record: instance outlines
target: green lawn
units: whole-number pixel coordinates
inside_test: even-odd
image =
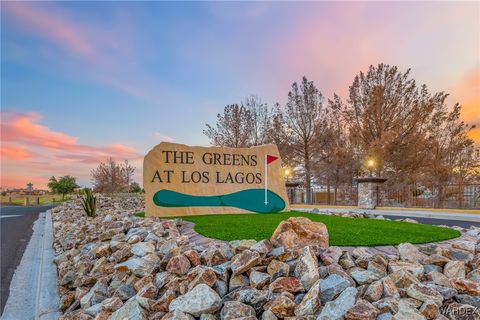
[[[266,214],[239,214],[217,215],[185,216],[180,218],[195,223],[195,230],[206,237],[224,240],[251,239],[259,240],[268,239],[281,221],[291,217],[303,216],[315,221],[324,223],[327,227],[330,238],[330,245],[341,246],[367,246],[394,245],[405,242],[414,243],[424,243],[440,241],[454,238],[460,236],[459,232],[452,229],[423,224],[371,219],[356,219],[297,212],[292,211],[288,213]],[[136,215],[144,216],[143,212]]]
[[[25,203],[25,197],[28,197],[30,201],[30,205],[36,205],[37,203],[37,198],[39,197],[39,205],[54,203],[58,202],[62,202],[62,195],[56,194],[54,195],[44,195],[36,196],[32,195],[24,196],[1,196],[0,201],[2,204],[7,205],[24,205]],[[70,200],[70,196],[66,195],[64,201]],[[11,202],[9,202],[10,197],[11,198]]]

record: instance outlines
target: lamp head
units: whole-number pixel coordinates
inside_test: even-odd
[[[367,162],[367,165],[369,168],[373,168],[375,165],[375,161],[373,159],[369,159]]]

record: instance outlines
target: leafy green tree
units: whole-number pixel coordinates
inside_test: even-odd
[[[65,195],[71,193],[77,188],[80,186],[76,184],[76,178],[69,175],[68,175],[60,177],[59,177],[58,181],[57,178],[53,176],[49,179],[48,188],[54,193],[62,194],[62,200],[66,199],[65,198]]]

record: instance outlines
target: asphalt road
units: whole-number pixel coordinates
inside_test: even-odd
[[[472,226],[480,227],[480,223],[476,222],[463,221],[459,220],[434,219],[432,218],[412,217],[400,216],[386,215],[383,217],[390,219],[403,219],[407,218],[416,220],[420,223],[426,224],[437,225],[457,226],[468,229]]]
[[[49,206],[0,206],[0,247],[1,251],[0,258],[0,277],[1,281],[0,294],[0,315],[3,311],[9,294],[10,281],[23,255],[25,248],[29,241],[32,234],[32,228],[33,224],[37,219],[40,212],[43,212],[53,207],[52,205]]]

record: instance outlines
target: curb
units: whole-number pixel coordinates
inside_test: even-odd
[[[319,210],[323,211],[334,212],[346,213],[350,212],[359,213],[365,213],[374,215],[391,216],[401,216],[415,218],[427,218],[443,220],[451,220],[460,221],[475,222],[480,223],[480,215],[473,213],[452,213],[448,212],[426,211],[404,210],[401,211],[397,210],[387,210],[377,209],[373,210],[363,209],[346,209],[331,207],[319,207]],[[310,212],[315,208],[305,207],[297,207],[293,210],[296,210],[306,212]]]
[[[39,217],[33,226],[33,232],[20,263],[14,273],[10,287],[10,293],[1,319],[5,320],[16,319],[31,319],[42,320],[57,319],[61,314],[58,309],[59,299],[56,283],[57,277],[55,264],[53,263],[54,251],[52,246],[53,242],[53,225],[51,215],[51,211],[47,210],[46,212],[40,213]]]

